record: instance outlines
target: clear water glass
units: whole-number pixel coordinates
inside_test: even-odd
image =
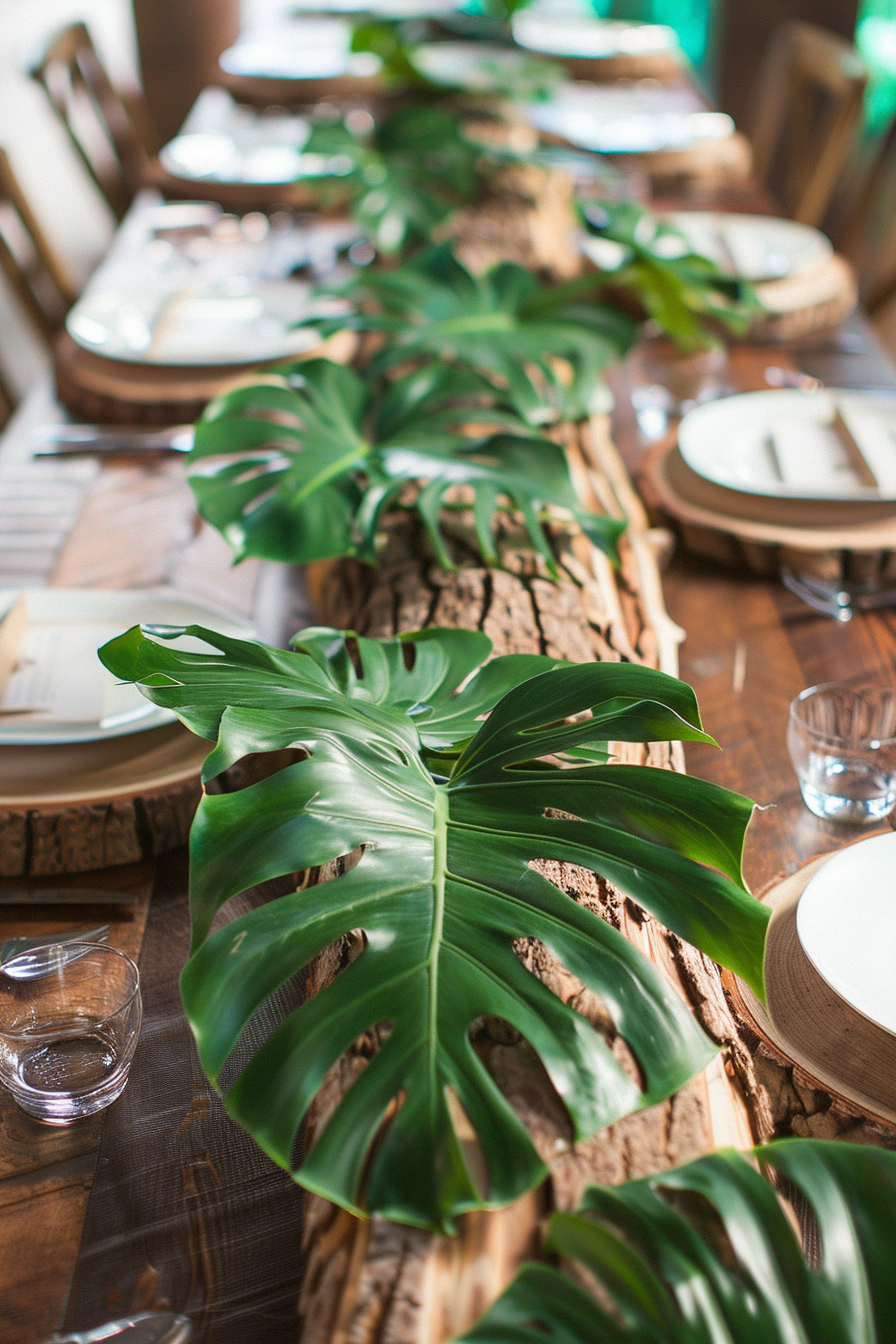
[[[896,806],[896,686],[852,686],[842,683],[827,683],[806,689],[791,703],[788,731],[788,748],[805,804],[815,815],[828,820],[857,825],[871,825],[884,819]]]
[[[126,1084],[142,1020],[138,969],[127,955],[105,944],[80,943],[50,944],[14,957],[0,969],[0,1082],[8,1088],[18,1105],[39,1121],[63,1126],[108,1106],[120,1096]]]

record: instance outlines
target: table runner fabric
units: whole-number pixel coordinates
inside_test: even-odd
[[[190,1313],[196,1344],[265,1344],[298,1336],[296,1306],[301,1278],[300,1243],[303,1193],[226,1114],[223,1103],[203,1074],[179,999],[178,978],[189,944],[186,855],[182,850],[160,862],[139,964],[144,1001],[144,1022],[127,1089],[106,1117],[64,1327],[69,1330],[89,1329],[135,1310],[172,1309]]]

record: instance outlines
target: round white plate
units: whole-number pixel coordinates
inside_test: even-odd
[[[875,1023],[896,1035],[896,832],[872,837],[845,849],[824,864],[806,886],[797,909],[797,931],[802,947],[820,974],[845,1001]]]
[[[739,279],[752,283],[784,278],[816,267],[832,256],[833,248],[827,237],[817,229],[786,219],[764,216],[681,211],[668,216],[669,221],[685,235],[693,251],[714,261],[724,270]]]
[[[637,55],[677,49],[678,40],[674,30],[664,25],[598,19],[575,15],[565,15],[541,12],[535,7],[519,11],[512,17],[512,31],[514,39],[519,45],[541,54],[577,58],[607,58],[622,55]]]
[[[855,501],[896,500],[896,395],[828,389],[812,392],[782,389],[736,395],[707,403],[687,413],[679,426],[678,447],[687,465],[699,475],[729,489],[776,498]],[[878,485],[874,488],[856,464],[854,452],[832,422],[837,408]]]
[[[733,119],[725,113],[707,111],[691,88],[668,88],[660,86],[598,85],[576,82],[562,87],[550,101],[526,104],[526,115],[538,130],[561,137],[579,148],[606,154],[648,153],[692,148],[702,143],[728,139],[735,131]]]
[[[457,87],[479,92],[486,92],[509,81],[529,78],[538,81],[538,75],[549,76],[550,70],[546,62],[541,62],[531,54],[508,46],[478,41],[444,41],[422,44],[416,47],[412,54],[413,63],[422,74],[433,83],[448,87]],[[559,66],[556,70],[557,83],[566,78]]]
[[[303,16],[247,35],[222,53],[219,59],[220,68],[230,75],[254,78],[301,79],[339,78],[347,75],[368,78],[379,73],[382,62],[371,52],[351,52],[352,27],[349,20],[333,16]]]
[[[44,588],[24,590],[29,625],[20,652],[20,663],[24,663],[30,648],[35,654],[34,671],[20,686],[16,703],[35,701],[47,711],[16,716],[0,714],[0,745],[51,745],[102,740],[141,732],[173,722],[177,717],[171,710],[152,704],[134,687],[121,685],[96,659],[96,648],[137,624],[182,625],[197,624],[234,638],[253,639],[253,631],[194,603],[148,590],[101,590]],[[0,589],[0,618],[16,603],[23,590]],[[211,652],[198,641],[184,638],[170,642],[173,648]],[[53,716],[53,706],[66,705],[61,716]],[[64,662],[57,662],[53,654],[64,650]],[[15,672],[5,695],[17,685]]]

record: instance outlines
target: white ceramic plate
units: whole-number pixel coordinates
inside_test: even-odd
[[[231,75],[254,78],[297,79],[322,79],[349,76],[369,78],[378,74],[381,68],[381,60],[371,52],[354,53],[350,50],[352,27],[348,20],[334,16],[302,16],[267,29],[250,32],[221,54],[219,61],[222,70]]]
[[[19,706],[43,711],[19,715],[0,714],[0,745],[50,745],[101,740],[145,731],[175,721],[174,712],[148,702],[134,686],[120,685],[96,658],[96,648],[138,623],[179,626],[197,623],[232,637],[252,639],[252,632],[221,615],[190,602],[148,590],[100,590],[47,588],[24,590],[29,625],[20,652],[21,671],[13,673],[2,701],[3,708]],[[23,590],[0,590],[0,616],[5,615]],[[197,640],[179,639],[171,647],[209,652]]]
[[[775,217],[683,211],[668,215],[669,221],[684,234],[694,252],[710,258],[731,275],[752,283],[784,278],[817,267],[831,256],[833,248],[826,236],[814,227]]]
[[[703,110],[703,104],[690,88],[654,86],[598,85],[575,82],[564,86],[550,101],[528,103],[524,112],[538,130],[561,137],[581,149],[608,154],[643,153],[692,148],[700,143],[728,139],[734,132],[734,122],[727,114]]]
[[[824,864],[806,886],[798,904],[796,920],[799,939],[813,965],[832,988],[855,1009],[884,1029],[896,1034],[896,833],[872,837],[843,850]]]
[[[815,392],[781,389],[731,396],[699,406],[685,415],[679,428],[678,443],[682,457],[692,470],[709,480],[733,490],[777,498],[860,501],[896,499],[896,396],[830,389]],[[836,407],[839,411],[878,487],[872,487],[854,461],[854,455],[832,422]]]
[[[310,315],[331,316],[347,306],[344,301],[313,297],[313,279],[291,278],[292,269],[311,266],[316,277],[336,275],[337,255],[361,236],[349,221],[325,220],[274,230],[263,215],[250,214],[240,223],[213,206],[185,203],[134,207],[109,251],[65,321],[69,333],[79,345],[106,358],[151,365],[184,366],[241,364],[304,353],[320,343],[319,332],[303,323]]]
[[[512,18],[512,31],[514,39],[519,45],[541,54],[585,58],[607,58],[622,55],[636,55],[677,49],[678,41],[674,30],[664,25],[598,19],[585,16],[540,12],[537,6],[518,11]]]
[[[413,49],[412,58],[417,68],[426,78],[439,85],[468,89],[477,92],[487,92],[508,82],[528,79],[542,85],[551,73],[547,63],[528,53],[511,47],[479,41],[443,41],[423,44]],[[562,82],[565,78],[563,71],[557,66],[556,82]]]

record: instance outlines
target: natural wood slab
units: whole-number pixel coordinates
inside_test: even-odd
[[[810,880],[830,858],[831,854],[819,857],[772,887],[761,899],[773,909],[765,961],[769,1006],[762,1005],[745,985],[729,973],[723,977],[733,1001],[777,1060],[794,1065],[807,1086],[828,1092],[846,1113],[896,1126],[896,1037],[852,1008],[822,978],[802,948],[796,928],[797,903]]]
[[[129,863],[156,856],[185,843],[200,794],[199,772],[210,745],[176,724],[146,732],[102,741],[52,746],[0,747],[0,876],[66,874]]]
[[[543,862],[537,865],[561,890],[619,928],[660,967],[724,1050],[719,1062],[667,1101],[612,1125],[587,1142],[571,1147],[566,1117],[528,1048],[497,1023],[484,1026],[476,1045],[552,1171],[546,1186],[507,1210],[468,1215],[454,1240],[375,1220],[360,1222],[313,1196],[307,1197],[304,1241],[309,1259],[300,1302],[303,1344],[440,1344],[470,1325],[508,1281],[537,1240],[541,1220],[550,1209],[575,1207],[586,1184],[596,1181],[618,1182],[670,1168],[726,1142],[742,1147],[768,1136],[772,1123],[723,992],[718,968],[665,930],[602,879],[568,864]],[[454,545],[461,568],[447,574],[428,559],[425,541],[413,524],[394,524],[381,564],[375,571],[348,562],[316,568],[312,590],[320,620],[378,637],[429,624],[483,629],[493,641],[495,653],[543,652],[577,661],[599,659],[640,661],[675,672],[678,632],[663,608],[656,559],[659,538],[652,530],[609,436],[606,420],[563,431],[576,485],[583,501],[630,520],[618,572],[576,532],[558,528],[555,537],[562,577],[557,585],[548,582],[521,550],[514,572],[482,570],[457,534]],[[600,1028],[600,1008],[537,940],[520,939],[516,949],[524,964]],[[373,1038],[342,1058],[319,1096],[308,1129],[311,1140],[354,1077],[360,1054],[377,1046]],[[627,744],[618,748],[621,760],[681,769],[679,746]],[[311,987],[320,990],[357,951],[351,936],[315,964]]]

